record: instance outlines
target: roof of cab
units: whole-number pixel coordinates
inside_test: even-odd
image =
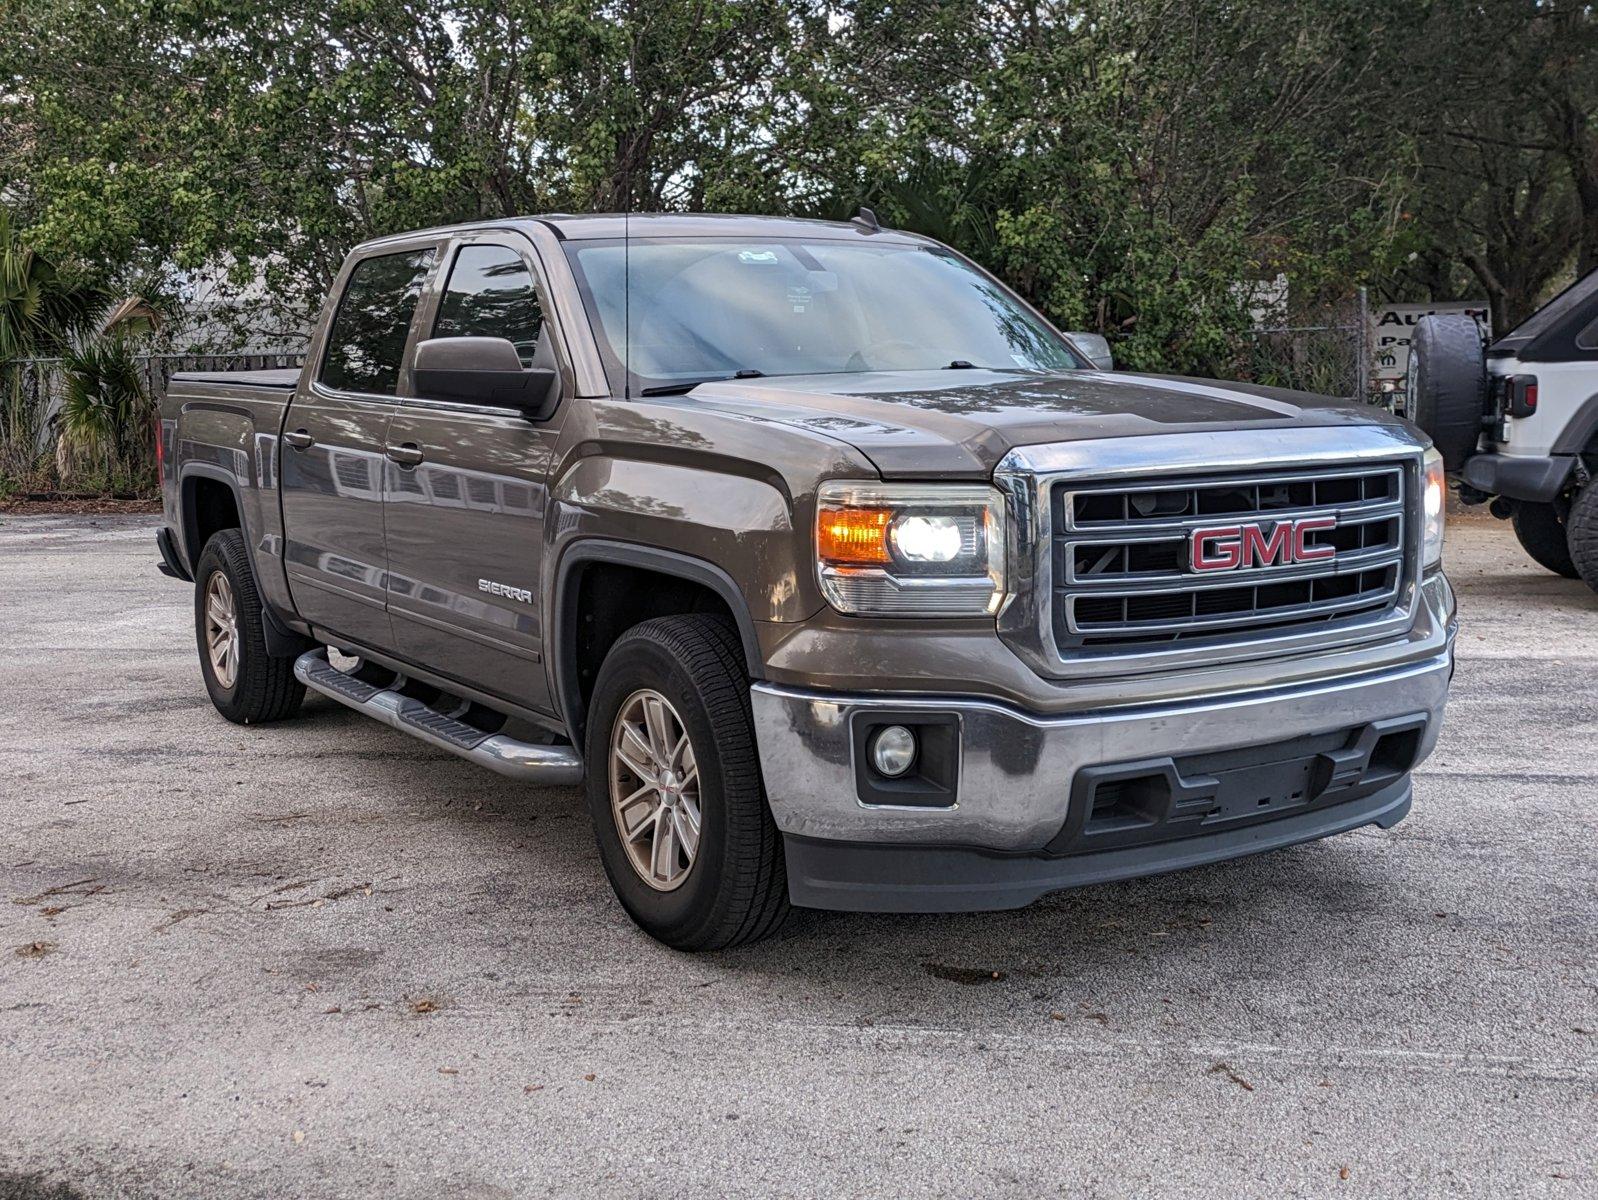
[[[630,237],[639,238],[740,236],[755,237],[799,237],[835,239],[880,238],[898,241],[925,241],[916,235],[884,228],[873,230],[855,222],[836,222],[803,218],[725,214],[634,213],[630,214],[553,214],[537,218],[555,230],[559,236],[571,240]]]
[[[356,250],[367,252],[393,242],[534,223],[546,226],[563,240],[631,238],[709,237],[796,238],[840,240],[859,238],[900,243],[931,244],[926,238],[908,232],[883,228],[874,231],[862,224],[801,218],[723,214],[634,213],[578,214],[555,213],[471,222],[394,234],[363,242]]]

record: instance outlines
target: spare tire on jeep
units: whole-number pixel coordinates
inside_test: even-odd
[[[1414,421],[1432,438],[1450,473],[1457,473],[1477,447],[1486,406],[1487,384],[1481,332],[1473,319],[1462,314],[1427,315],[1417,322],[1411,342],[1413,392],[1409,400]]]

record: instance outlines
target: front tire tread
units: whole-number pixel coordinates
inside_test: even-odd
[[[755,740],[742,645],[729,622],[711,614],[686,614],[647,620],[627,631],[610,650],[596,680],[587,736],[590,803],[607,871],[621,901],[635,921],[655,938],[676,949],[690,951],[717,950],[765,938],[779,929],[789,912],[784,850],[765,796]],[[718,804],[703,806],[708,821],[713,810],[722,823],[725,842],[719,862],[711,860],[703,844],[694,871],[716,871],[716,877],[693,879],[683,886],[697,888],[692,915],[669,920],[648,911],[658,901],[633,886],[625,856],[609,849],[614,823],[610,813],[608,757],[612,710],[638,680],[622,681],[634,664],[651,659],[669,661],[685,675],[688,689],[713,734],[711,746],[694,742],[703,780],[707,759],[714,754],[721,793]]]

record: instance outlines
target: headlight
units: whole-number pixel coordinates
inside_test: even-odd
[[[1423,475],[1423,567],[1429,568],[1440,564],[1442,559],[1447,491],[1445,470],[1442,455],[1433,447],[1425,452]]]
[[[881,484],[836,481],[823,484],[818,491],[816,541],[819,580],[823,594],[835,609],[848,614],[889,616],[980,616],[996,613],[1005,593],[1003,499],[996,490],[982,485]]]

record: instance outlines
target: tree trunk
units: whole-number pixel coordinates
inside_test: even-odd
[[[1577,275],[1583,276],[1598,268],[1598,137],[1591,128],[1587,106],[1573,93],[1573,84],[1567,75],[1561,77],[1561,85],[1544,107],[1544,122],[1554,147],[1568,169],[1572,182],[1578,210]]]
[[[1586,134],[1567,153],[1579,206],[1578,278],[1598,270],[1598,139]]]

